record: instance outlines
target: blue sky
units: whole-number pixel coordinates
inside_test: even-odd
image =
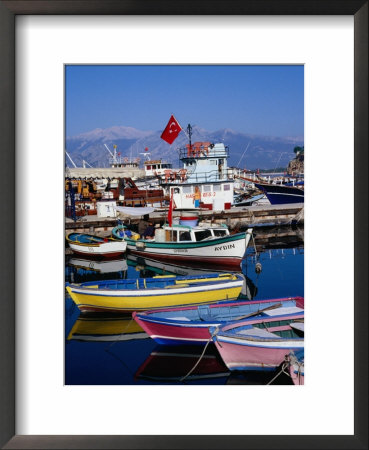
[[[304,66],[242,66],[238,65],[200,66],[185,65],[181,66],[160,65],[156,66],[90,66],[66,66],[66,136],[72,136],[98,128],[108,128],[114,126],[127,126],[143,130],[163,130],[172,113],[184,128],[189,123],[211,131],[227,128],[250,134],[286,137],[304,136]]]

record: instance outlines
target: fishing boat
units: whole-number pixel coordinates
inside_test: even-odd
[[[261,200],[265,198],[265,194],[263,192],[262,194],[252,195],[249,196],[240,194],[234,196],[234,206],[237,207],[241,207],[250,206],[257,202],[259,203]],[[267,199],[264,200],[267,202]]]
[[[200,226],[190,227],[183,225],[171,225],[155,230],[155,239],[142,239],[124,238],[127,243],[127,249],[131,254],[167,262],[172,262],[187,263],[195,260],[201,264],[216,264],[224,268],[230,269],[234,267],[239,267],[251,238],[252,234],[252,227],[245,232],[231,235],[227,227],[221,226]]]
[[[256,187],[263,192],[264,192],[269,201],[273,205],[287,204],[298,203],[304,203],[304,191],[303,187],[289,186],[281,184],[255,183]]]
[[[293,352],[293,351],[287,356],[287,361],[290,375],[292,380],[295,385],[304,385],[304,349]]]
[[[263,316],[260,321],[253,323],[246,319],[238,321],[218,327],[211,327],[210,331],[213,340],[224,362],[230,370],[273,370],[284,362],[286,357],[291,351],[298,351],[304,349],[304,334],[302,324],[304,317],[304,310],[297,307],[285,307],[263,312]]]
[[[228,167],[229,151],[229,147],[224,145],[224,143],[198,142],[192,143],[191,139],[192,135],[192,128],[189,124],[186,133],[189,139],[189,143],[183,148],[179,148],[179,157],[184,167],[176,171],[172,170],[167,172],[165,177],[160,179],[159,182],[168,198],[173,197],[176,209],[192,209],[196,206],[194,202],[195,192],[200,198],[198,207],[213,210],[226,210],[231,208],[233,202],[234,186],[234,179],[233,170]]]
[[[108,238],[104,238],[88,234],[80,233],[70,233],[66,238],[69,246],[74,253],[84,257],[100,259],[109,258],[117,258],[125,253],[127,245],[125,241],[119,241]]]
[[[243,277],[238,274],[209,274],[203,276],[193,277],[158,276],[153,278],[118,280],[111,280],[71,284],[67,283],[66,287],[67,291],[82,312],[94,311],[99,312],[128,312],[162,308],[175,306],[196,305],[237,299],[242,289]]]
[[[123,240],[126,238],[136,240],[140,238],[140,235],[137,233],[128,229],[125,225],[121,224],[119,224],[113,228],[111,234],[114,239],[119,240]]]
[[[283,311],[287,308],[296,308],[300,311],[303,311],[304,299],[301,297],[285,298],[256,301],[238,301],[233,303],[210,305],[203,305],[196,307],[171,308],[158,311],[138,313],[134,312],[132,315],[135,320],[145,332],[158,343],[171,345],[188,344],[196,344],[205,345],[211,338],[209,331],[209,327],[220,327],[228,322],[240,320],[244,318],[248,324],[262,324],[265,320],[269,318],[268,313],[279,311]]]

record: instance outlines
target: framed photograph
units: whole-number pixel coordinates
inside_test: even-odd
[[[2,187],[7,199],[2,224],[5,254],[1,261],[2,299],[1,306],[1,445],[5,448],[299,448],[367,448],[367,157],[368,141],[367,64],[368,5],[366,1],[320,2],[257,2],[155,4],[114,2],[4,1],[0,3],[1,101]],[[65,231],[97,235],[101,246],[109,244],[111,227],[103,225],[101,236],[87,220],[81,228],[74,216],[92,217],[81,204],[90,198],[100,222],[109,221],[106,206],[115,203],[125,219],[137,197],[130,198],[130,181],[112,186],[119,177],[77,174],[75,166],[104,166],[83,150],[89,129],[114,136],[100,141],[113,161],[109,171],[136,165],[140,155],[147,163],[144,170],[152,170],[164,152],[158,143],[161,137],[169,148],[175,138],[183,142],[184,170],[170,174],[166,165],[159,183],[166,197],[160,201],[168,230],[172,226],[174,195],[177,206],[181,189],[189,187],[190,162],[203,161],[209,164],[213,153],[227,147],[225,135],[216,143],[205,129],[220,129],[226,117],[216,108],[238,106],[240,113],[229,112],[228,119],[244,131],[246,121],[257,135],[257,123],[270,123],[269,135],[287,136],[279,112],[284,108],[297,160],[308,147],[304,171],[307,177],[301,262],[293,244],[274,267],[272,251],[259,278],[259,260],[254,260],[244,296],[259,301],[256,291],[268,298],[295,295],[304,296],[308,332],[305,337],[306,373],[304,386],[294,386],[290,381],[270,383],[233,374],[224,356],[210,355],[219,366],[191,364],[204,357],[203,353],[160,352],[150,348],[150,338],[129,340],[131,331],[120,332],[135,321],[107,317],[109,332],[102,332],[106,322],[77,319],[80,292],[84,284],[103,283],[106,265],[81,256],[71,244],[65,257]],[[245,147],[231,164],[231,154],[214,158],[217,180],[191,185],[190,206],[215,215],[220,201],[226,211],[228,170],[245,156]],[[156,265],[125,260],[127,268],[110,259],[108,274],[116,273],[122,287],[126,279],[137,278],[137,290],[141,283],[169,283],[168,273],[161,266],[160,279],[147,276],[158,273]],[[184,102],[192,80],[196,80],[197,97],[210,112],[201,116],[209,123],[197,123],[206,139],[192,138],[191,117],[170,110],[163,124],[164,110]],[[126,219],[130,233],[141,232],[146,247],[153,247],[148,228],[160,244],[161,218],[150,212],[150,223],[140,232],[135,219]],[[141,136],[119,138],[114,116],[127,117],[124,123]],[[287,166],[280,156],[270,155],[274,168]],[[255,140],[251,159],[268,144]],[[120,157],[120,147],[130,142],[131,153]],[[133,242],[132,236],[120,242],[116,235],[112,245]],[[190,217],[185,214],[177,218],[181,227]],[[206,79],[215,98],[206,97]],[[138,206],[148,208],[160,200],[156,199]],[[65,280],[71,298],[64,300]],[[154,134],[143,131],[151,127],[162,130]],[[99,298],[92,308],[107,306]],[[188,272],[183,289],[193,282]],[[207,279],[207,297],[214,280]],[[248,80],[246,97],[244,91],[241,80]],[[215,201],[218,190],[225,194]],[[109,186],[100,187],[106,177]],[[187,364],[181,373],[184,355]]]

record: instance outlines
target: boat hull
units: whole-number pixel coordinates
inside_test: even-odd
[[[246,250],[251,235],[244,233],[238,233],[238,234],[227,236],[223,238],[194,242],[188,242],[184,243],[139,241],[127,240],[127,249],[131,254],[161,261],[186,263],[196,260],[198,263],[223,265],[228,268],[239,267]]]
[[[239,275],[229,275],[225,277],[215,277],[207,283],[198,285],[190,284],[176,284],[167,288],[148,289],[144,288],[118,290],[112,289],[100,289],[92,283],[88,286],[78,285],[72,285],[67,286],[67,290],[75,303],[82,312],[94,311],[97,312],[127,312],[166,308],[166,307],[190,305],[198,305],[206,303],[215,303],[221,301],[233,300],[237,298],[242,290],[243,278]]]
[[[297,203],[304,203],[304,190],[299,188],[280,185],[267,185],[255,183],[255,186],[259,189],[263,191],[272,205],[290,204]]]
[[[181,345],[185,344],[200,345],[204,345],[212,338],[208,328],[221,326],[227,321],[233,320],[243,314],[252,312],[273,306],[278,304],[285,305],[290,305],[294,304],[299,307],[303,307],[303,298],[298,297],[294,298],[288,298],[254,301],[239,301],[225,305],[210,305],[208,314],[214,316],[213,320],[204,320],[200,319],[191,321],[187,319],[186,314],[191,313],[195,308],[188,307],[182,309],[176,308],[176,317],[170,316],[174,309],[159,311],[156,313],[161,313],[161,317],[154,312],[142,313],[138,315],[135,311],[132,316],[135,320],[146,333],[159,344],[172,345]],[[215,318],[220,315],[220,310],[225,309],[230,311],[234,308],[233,318],[230,316],[224,321]],[[166,312],[169,313],[165,319]]]
[[[293,384],[298,385],[304,385],[304,359],[303,352],[299,351],[301,352],[293,353],[291,353],[288,358],[289,370],[289,371]]]
[[[216,342],[216,346],[226,366],[231,370],[273,370],[279,366],[284,360],[286,355],[290,350],[299,349],[298,343],[289,343],[289,347],[279,348],[275,346],[269,346],[265,347],[260,345],[250,345],[250,343],[241,345],[238,343],[226,342],[222,339]]]
[[[127,244],[125,241],[117,241],[110,239],[104,239],[93,236],[75,233],[71,233],[67,238],[69,246],[73,253],[79,256],[90,259],[115,259],[121,256],[126,252]]]
[[[304,348],[304,338],[276,339],[262,339],[246,336],[233,336],[217,334],[212,338],[226,366],[231,370],[273,370],[279,366],[285,360],[287,355],[292,351],[297,351]]]

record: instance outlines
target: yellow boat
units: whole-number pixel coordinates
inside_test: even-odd
[[[66,284],[67,291],[80,310],[84,312],[94,311],[99,312],[127,312],[147,310],[178,306],[183,307],[237,299],[241,291],[244,281],[242,274],[230,274],[208,274],[201,276],[180,277],[170,276],[161,276],[150,278],[123,280],[107,280],[77,284]]]

